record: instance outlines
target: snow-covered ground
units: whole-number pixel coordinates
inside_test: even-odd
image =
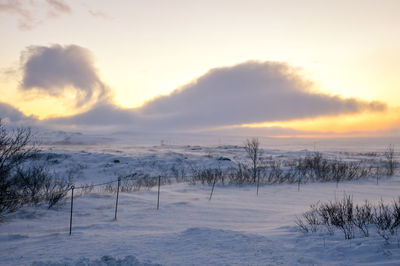
[[[295,224],[296,217],[309,209],[310,204],[340,199],[345,195],[353,195],[355,201],[360,203],[366,200],[375,203],[382,199],[388,203],[400,195],[400,175],[389,178],[382,178],[377,186],[375,179],[338,183],[315,183],[303,184],[298,192],[297,184],[263,185],[257,197],[255,186],[217,185],[211,202],[209,198],[211,187],[207,185],[192,185],[185,183],[174,183],[161,186],[160,209],[156,209],[157,189],[123,192],[119,194],[118,220],[114,221],[115,194],[97,190],[74,198],[73,231],[69,237],[70,202],[68,197],[65,203],[49,210],[45,206],[25,207],[7,217],[6,221],[0,224],[0,265],[44,265],[48,264],[69,265],[143,265],[152,263],[166,265],[361,265],[400,265],[400,237],[394,236],[387,245],[377,234],[370,237],[345,240],[343,234],[337,231],[333,236],[321,233],[302,234]],[[53,172],[59,176],[72,175],[76,184],[93,184],[114,180],[119,176],[135,172],[147,173],[151,175],[164,174],[172,179],[174,174],[196,167],[229,167],[236,162],[246,160],[246,155],[240,146],[230,145],[195,146],[181,145],[133,146],[108,144],[98,145],[66,145],[71,143],[64,142],[44,147],[43,157]],[[275,148],[264,150],[263,157],[286,160],[306,155],[313,147],[286,149]],[[349,159],[374,159],[384,148],[367,153],[364,146],[362,152],[346,149],[344,153],[337,149],[323,152],[326,157]]]

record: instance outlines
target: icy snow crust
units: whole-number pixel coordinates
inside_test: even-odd
[[[377,186],[375,179],[338,183],[315,183],[303,184],[298,192],[297,184],[263,185],[257,198],[255,186],[217,185],[212,200],[208,201],[211,187],[207,185],[194,185],[173,182],[161,187],[160,210],[156,209],[157,189],[123,192],[119,194],[118,220],[114,221],[115,194],[96,189],[90,193],[74,197],[73,235],[69,236],[69,223],[70,203],[69,198],[62,204],[49,210],[44,206],[28,206],[8,216],[0,226],[0,265],[192,265],[400,265],[399,237],[395,235],[387,245],[376,233],[366,239],[359,236],[351,240],[344,240],[343,234],[337,230],[333,236],[322,233],[302,234],[295,224],[295,218],[309,209],[310,204],[332,201],[342,198],[344,194],[353,195],[354,201],[360,203],[366,200],[376,204],[380,199],[389,202],[400,195],[400,177],[397,175],[389,179],[382,176]],[[204,168],[231,167],[247,160],[244,150],[238,145],[191,146],[185,145],[136,146],[105,144],[82,145],[62,144],[43,146],[42,159],[47,161],[51,169],[59,176],[72,175],[76,185],[93,184],[114,180],[119,176],[135,172],[153,175],[164,175],[175,181],[174,173],[188,173],[192,167]],[[309,153],[313,148],[288,151],[276,147],[272,149],[265,149],[262,155],[271,159],[294,159]],[[324,156],[349,160],[368,159],[382,155],[379,150],[372,154],[342,149],[346,152],[324,151]],[[172,167],[179,171],[171,171]]]

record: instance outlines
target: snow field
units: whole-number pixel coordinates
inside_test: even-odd
[[[296,217],[308,210],[311,204],[341,199],[344,194],[353,196],[355,203],[361,203],[365,200],[375,203],[382,199],[387,203],[399,195],[400,177],[396,176],[389,179],[382,178],[377,186],[374,179],[338,183],[316,183],[302,184],[298,192],[296,184],[269,185],[260,187],[259,196],[256,196],[256,186],[216,185],[212,200],[208,201],[211,186],[176,183],[161,186],[160,209],[156,211],[157,187],[147,190],[119,193],[118,220],[114,222],[115,194],[97,190],[74,198],[73,233],[69,237],[69,200],[53,209],[47,210],[46,206],[26,207],[11,215],[0,226],[0,265],[7,265],[105,265],[142,265],[153,263],[165,265],[400,265],[398,236],[394,237],[388,245],[378,236],[345,240],[343,234],[337,230],[333,236],[320,232],[304,234],[299,231],[295,223]],[[94,150],[88,151],[59,150],[50,152],[63,155],[51,165],[58,174],[65,173],[72,166],[81,165],[75,174],[76,184],[98,183],[113,180],[122,173],[128,173],[133,169],[157,174],[177,163],[188,161],[207,166],[228,165],[233,162],[214,160],[218,155],[238,160],[244,159],[244,152],[235,146],[224,148],[192,147],[176,147],[144,148],[138,152]],[[270,156],[279,156],[283,158],[294,158],[306,152],[286,152],[270,151]],[[338,156],[334,152],[326,156]],[[117,158],[121,163],[113,163]]]

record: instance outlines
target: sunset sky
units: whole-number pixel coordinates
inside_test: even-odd
[[[400,133],[400,0],[368,1],[364,0],[344,1],[282,1],[228,0],[181,1],[37,0],[0,0],[0,30],[2,37],[0,53],[0,118],[11,123],[44,125],[64,129],[95,128],[164,129],[189,130],[264,129],[270,136],[392,136]]]

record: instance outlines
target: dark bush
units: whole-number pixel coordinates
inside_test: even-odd
[[[24,204],[32,203],[33,204],[37,204],[40,202],[47,202],[49,209],[56,204],[66,196],[68,192],[72,185],[72,181],[68,179],[63,179],[57,178],[51,175],[49,171],[42,165],[31,165],[31,166],[24,168],[19,167],[13,179],[20,198]]]
[[[326,227],[329,233],[333,234],[335,228],[339,229],[344,233],[345,239],[351,239],[355,237],[355,228],[358,228],[363,237],[368,237],[370,234],[370,226],[372,225],[376,227],[378,235],[380,235],[385,241],[389,241],[390,237],[394,235],[400,225],[400,197],[391,204],[385,204],[381,201],[378,205],[374,207],[367,201],[362,205],[355,205],[351,196],[346,196],[340,201],[338,201],[315,205],[311,205],[311,210],[303,214],[302,218],[297,218],[296,223],[302,232],[316,232],[321,225]]]
[[[395,153],[394,152],[394,147],[393,145],[389,145],[387,149],[384,153],[384,155],[386,159],[385,164],[386,173],[389,177],[390,176],[394,175],[394,172],[397,166],[397,164],[394,158]]]
[[[20,197],[20,193],[17,185],[14,181],[14,175],[17,168],[31,156],[35,152],[35,148],[31,143],[32,134],[30,128],[21,128],[13,130],[7,130],[0,120],[0,214],[8,212],[14,211],[20,207],[23,201]]]
[[[374,209],[374,214],[373,221],[375,226],[376,226],[378,234],[387,241],[389,240],[390,236],[394,234],[396,228],[395,225],[395,219],[394,214],[392,211],[392,207],[383,203],[383,201],[381,201]]]
[[[349,196],[345,196],[342,201],[331,202],[319,205],[318,212],[319,216],[323,223],[327,228],[328,232],[332,233],[333,232],[332,228],[334,227],[338,228],[342,230],[346,239],[350,239],[354,238],[354,224],[353,219],[354,221],[353,208],[353,199]]]
[[[224,183],[224,177],[223,173],[221,169],[215,169],[210,168],[206,169],[197,169],[193,172],[193,176],[192,183],[195,183],[200,182],[201,184],[205,184],[212,185],[214,181]]]
[[[369,227],[373,222],[374,217],[373,212],[373,208],[368,201],[365,201],[364,205],[358,206],[357,204],[354,210],[354,223],[355,225],[363,235],[363,236],[368,237],[369,235]]]
[[[12,130],[7,130],[0,122],[0,215],[17,210],[20,207],[25,204],[37,204],[41,202],[47,202],[49,209],[65,197],[72,183],[69,179],[66,180],[54,178],[44,166],[36,163],[40,155],[35,147],[32,143],[32,136],[29,128],[23,128]]]
[[[182,166],[179,170],[175,165],[169,170],[178,182],[188,181],[192,184],[200,183],[212,185],[214,180],[218,183],[222,183],[235,184],[240,185],[257,183],[259,185],[289,183],[297,183],[300,190],[300,184],[311,182],[334,182],[337,184],[343,181],[349,181],[357,179],[375,177],[382,173],[378,173],[379,167],[361,161],[357,162],[346,161],[342,161],[338,159],[327,159],[323,157],[321,153],[313,153],[299,159],[290,161],[283,161],[273,160],[272,157],[268,160],[260,161],[254,170],[254,164],[250,167],[245,164],[238,162],[235,167],[223,168],[201,168],[191,167],[191,173],[186,174],[185,170]],[[256,175],[253,174],[256,170]]]

